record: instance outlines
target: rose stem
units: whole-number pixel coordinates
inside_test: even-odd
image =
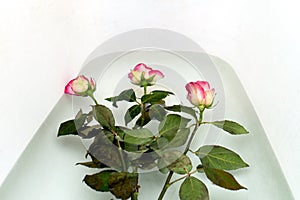
[[[98,105],[99,105],[97,101],[93,95],[93,94],[88,95],[90,96],[97,106]]]
[[[187,151],[188,152],[193,139],[198,129],[201,124],[203,118],[203,114],[204,110],[200,110],[200,114],[199,119],[197,124],[196,122],[196,125],[188,142],[184,152],[183,154],[186,155]],[[170,171],[164,185],[162,190],[159,196],[158,200],[162,200],[167,190],[170,185],[170,181],[174,173],[173,171]]]

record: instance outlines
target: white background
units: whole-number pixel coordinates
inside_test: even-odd
[[[62,95],[64,86],[67,81],[77,75],[81,65],[92,50],[104,41],[117,34],[137,28],[165,28],[184,34],[198,43],[209,53],[218,56],[231,64],[240,78],[262,122],[272,146],[290,185],[296,199],[300,199],[300,193],[297,187],[297,183],[300,178],[300,142],[300,92],[298,80],[300,79],[300,63],[298,59],[300,52],[300,14],[299,10],[300,4],[291,0],[231,0],[223,1],[209,0],[126,0],[89,0],[14,0],[8,1],[0,0],[0,86],[1,96],[0,101],[1,109],[0,120],[1,124],[0,135],[0,183],[2,182],[40,125]]]

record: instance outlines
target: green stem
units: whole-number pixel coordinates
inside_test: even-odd
[[[138,200],[138,192],[134,192],[131,197],[131,200]]]
[[[191,175],[192,174],[196,173],[198,171],[196,170],[193,171],[189,173],[185,176],[179,178],[169,183],[169,187],[170,186],[175,183]]]
[[[174,173],[173,171],[170,171],[164,185],[162,190],[159,196],[158,200],[162,200],[169,186],[170,186],[169,183]]]
[[[142,118],[142,128],[143,126],[144,122],[146,115],[145,117],[146,113],[146,106],[143,102],[142,104],[142,114],[141,112]],[[148,94],[147,93],[147,85],[145,85],[143,86],[144,90],[144,95]]]
[[[118,139],[118,138],[115,137],[117,141],[118,148],[121,159],[122,164],[122,168],[123,172],[126,172],[127,169],[125,161],[123,154],[123,151],[121,147],[120,142]],[[115,135],[117,134],[115,133],[114,133]]]
[[[93,101],[94,101],[96,105],[99,105],[93,94],[89,94],[89,95]]]
[[[197,131],[201,124],[203,117],[203,112],[205,111],[200,109],[200,113],[198,122],[197,122],[193,131],[190,137],[184,152],[183,154],[186,155],[190,148],[190,146]],[[170,171],[164,185],[162,190],[159,196],[158,200],[162,200],[168,188],[171,184],[170,181],[174,173],[173,171]],[[172,185],[174,182],[173,180]],[[175,182],[177,182],[176,180]]]
[[[144,95],[148,94],[147,93],[147,85],[145,85],[143,86],[144,90]]]

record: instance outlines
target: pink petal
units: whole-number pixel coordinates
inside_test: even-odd
[[[214,97],[215,89],[213,89],[206,91],[205,105],[208,106],[209,106],[213,103]]]
[[[93,78],[90,78],[90,82],[92,90],[94,90],[96,85],[96,84]]]
[[[83,79],[89,82],[88,78],[87,78],[83,75],[78,76],[76,79],[75,77],[76,81],[78,79]]]
[[[148,72],[152,70],[153,69],[147,66],[147,65],[143,63],[140,63],[136,65],[133,70],[135,71],[144,72]]]
[[[160,79],[164,78],[164,75],[161,71],[157,70],[151,70],[149,73],[149,75],[150,77],[154,75],[156,76],[154,78],[153,81],[156,81]]]
[[[206,91],[210,89],[210,86],[208,82],[204,81],[197,81],[197,85],[198,83],[204,90],[205,91]]]
[[[196,82],[191,82],[186,85],[186,89],[188,92],[188,99],[193,105],[197,106],[201,104],[205,101],[205,93],[202,87]]]
[[[133,84],[139,85],[141,77],[142,72],[140,72],[132,70],[128,75],[128,77]]]
[[[77,79],[73,79],[70,81],[69,82],[65,87],[64,93],[67,94],[71,95],[75,95],[78,96],[72,89],[73,80],[74,81]]]

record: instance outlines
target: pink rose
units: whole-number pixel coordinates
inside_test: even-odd
[[[143,63],[140,63],[135,66],[133,70],[128,74],[128,78],[130,79],[133,84],[141,86],[153,85],[155,82],[163,78],[164,76],[164,75],[161,71],[157,70],[154,70],[150,67]]]
[[[204,81],[198,81],[196,82],[191,82],[189,83],[185,86],[188,93],[187,97],[190,102],[194,105],[199,107],[200,106],[204,108],[210,108],[213,103],[214,98],[215,94],[215,90],[214,89],[210,89],[210,86],[208,82]]]
[[[91,78],[89,79],[82,75],[79,76],[69,82],[65,87],[65,91],[64,91],[66,94],[80,96],[91,96],[96,89],[96,85],[94,80]]]

